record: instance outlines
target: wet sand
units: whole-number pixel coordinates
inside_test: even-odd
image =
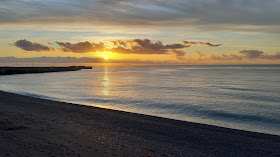
[[[133,156],[156,157],[169,156],[174,157],[181,156],[185,157],[190,156],[250,156],[254,157],[261,156],[280,156],[280,136],[257,133],[213,126],[169,119],[138,114],[86,106],[54,101],[40,99],[8,93],[0,91],[0,156],[95,156],[99,157],[112,156],[125,156],[129,157]]]

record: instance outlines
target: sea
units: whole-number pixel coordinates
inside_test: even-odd
[[[112,109],[174,119],[179,120],[251,131],[276,135],[280,135],[280,65],[231,65],[209,66],[203,66],[94,66],[93,69],[86,69],[78,71],[34,74],[30,74],[10,75],[0,76],[0,90],[38,98],[60,101]]]

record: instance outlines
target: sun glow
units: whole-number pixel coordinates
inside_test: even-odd
[[[96,52],[100,54],[100,56],[106,60],[110,59],[109,58],[108,56],[109,56],[113,53],[109,52],[105,51],[106,52]]]

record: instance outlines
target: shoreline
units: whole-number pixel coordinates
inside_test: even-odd
[[[263,132],[254,131],[250,130],[245,130],[237,128],[233,128],[229,127],[221,126],[213,124],[202,123],[191,121],[181,119],[177,118],[167,117],[163,117],[159,115],[145,114],[145,113],[129,111],[127,110],[122,110],[118,108],[111,107],[101,106],[90,104],[77,103],[71,102],[63,101],[52,99],[48,97],[47,98],[43,97],[40,97],[43,95],[38,96],[34,96],[26,95],[18,93],[8,92],[10,91],[4,91],[0,89],[0,92],[4,92],[6,93],[18,95],[28,97],[37,99],[44,100],[61,103],[65,103],[70,105],[74,105],[84,107],[91,107],[94,109],[102,109],[109,110],[117,112],[120,112],[128,114],[133,114],[143,116],[153,117],[156,118],[169,120],[173,121],[186,122],[191,124],[204,125],[212,127],[216,127],[226,129],[241,131],[254,133],[267,135],[278,136],[280,137],[280,135],[276,134],[269,133]]]
[[[278,156],[280,148],[280,136],[253,132],[208,125],[159,117],[95,107],[41,99],[0,91],[0,152],[0,156],[16,156],[20,155],[37,156],[97,156]]]
[[[271,133],[254,131],[250,130],[229,127],[216,125],[215,124],[199,123],[201,122],[190,121],[182,119],[169,117],[168,116],[164,117],[159,115],[147,114],[139,112],[135,112],[127,110],[123,110],[119,108],[103,106],[100,106],[91,104],[87,104],[63,101],[57,100],[53,98],[53,99],[49,97],[42,97],[42,95],[36,96],[27,95],[19,93],[10,92],[8,91],[4,91],[0,89],[0,92],[3,92],[18,95],[32,98],[44,100],[61,103],[65,103],[70,105],[74,105],[83,107],[87,107],[95,109],[102,109],[109,110],[117,112],[120,112],[128,114],[133,114],[141,116],[146,116],[151,117],[168,120],[174,121],[178,121],[184,123],[184,122],[192,124],[203,125],[209,126],[212,127],[216,127],[226,129],[241,131],[253,133],[268,135],[275,136],[279,136],[280,138],[280,135]]]
[[[200,122],[193,121],[175,117],[158,115],[156,114],[152,114],[141,112],[125,110],[121,108],[112,107],[97,105],[92,104],[88,103],[76,102],[57,100],[56,98],[52,97],[45,96],[41,95],[36,95],[31,94],[31,95],[14,92],[6,91],[4,91],[0,89],[0,91],[13,94],[39,99],[52,101],[61,103],[65,103],[74,105],[90,107],[103,109],[126,113],[139,115],[146,116],[154,117],[163,119],[179,121],[191,123],[195,124],[204,125],[215,127],[217,127],[234,130],[249,132],[262,134],[280,136],[280,132],[279,134],[275,133],[262,131],[254,131],[252,128],[251,130],[247,129],[247,130],[242,128],[234,127],[229,127],[221,125],[212,124]]]

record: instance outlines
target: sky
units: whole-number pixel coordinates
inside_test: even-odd
[[[97,64],[150,64],[154,65],[177,64],[183,65],[240,64],[280,64],[280,0],[271,0],[267,1],[259,0],[156,0],[38,0],[0,0],[0,66],[9,66],[38,64],[49,65],[80,64],[92,65]]]

